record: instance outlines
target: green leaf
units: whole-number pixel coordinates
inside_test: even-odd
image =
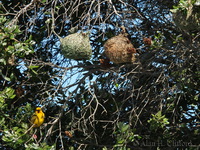
[[[39,66],[36,66],[32,65],[28,67],[31,69],[39,68]]]
[[[46,0],[42,0],[41,3],[46,3]]]
[[[122,132],[124,132],[128,130],[129,126],[130,125],[123,125],[121,129]]]
[[[6,65],[6,61],[3,57],[2,59],[1,57],[0,62],[1,63],[4,65]]]
[[[10,77],[11,81],[15,81],[16,79],[16,75],[15,77],[14,73],[11,73]]]
[[[8,77],[4,76],[4,79],[8,81],[10,81],[12,80]]]
[[[124,139],[122,139],[116,142],[119,144],[123,144],[125,140]]]
[[[37,75],[38,73],[36,71],[32,69],[32,72]]]
[[[7,98],[12,99],[17,95],[13,94],[15,93],[15,90],[9,87],[5,89],[5,93],[7,97]]]
[[[101,150],[108,150],[107,147],[103,147],[103,149]],[[70,148],[70,150],[71,150],[71,149]],[[73,149],[72,148],[72,150],[73,150]]]
[[[199,94],[198,94],[194,96],[194,100],[197,101],[199,100]]]

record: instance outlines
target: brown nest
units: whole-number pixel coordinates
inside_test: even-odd
[[[104,43],[105,54],[112,62],[117,64],[124,63],[132,63],[136,61],[134,53],[136,53],[136,51],[134,47],[131,43],[129,39],[127,38],[127,34],[122,32],[122,34],[120,34],[117,36],[115,36],[107,40],[105,44]]]

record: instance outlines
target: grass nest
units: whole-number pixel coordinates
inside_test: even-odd
[[[60,38],[61,46],[61,50],[63,55],[67,58],[76,60],[89,59],[91,58],[92,52],[92,51],[89,38],[89,33],[74,33],[69,35],[64,38]]]

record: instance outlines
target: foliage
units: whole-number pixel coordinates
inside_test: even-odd
[[[1,23],[0,29],[1,33],[0,34],[1,42],[0,46],[1,50],[1,83],[3,83],[2,88],[1,86],[2,91],[0,93],[0,109],[1,115],[0,119],[1,124],[0,124],[2,132],[1,137],[5,144],[6,145],[15,149],[21,148],[25,149],[24,144],[28,144],[27,138],[28,139],[31,137],[27,133],[29,129],[28,125],[29,123],[28,121],[33,112],[30,104],[25,102],[25,106],[12,108],[13,106],[17,106],[13,103],[17,99],[20,93],[15,92],[19,89],[14,89],[8,86],[16,82],[20,79],[17,75],[21,70],[17,70],[17,64],[19,60],[23,59],[27,56],[34,53],[32,45],[35,43],[30,38],[22,42],[19,41],[15,38],[22,33],[17,25],[10,26],[9,23],[5,17],[0,17],[0,25]],[[33,70],[39,66],[29,66],[30,70],[37,73]],[[43,148],[47,147],[48,150],[50,146],[44,146]],[[29,141],[33,142],[33,138]],[[4,146],[1,143],[0,147]],[[31,146],[26,146],[27,149]],[[10,106],[12,109],[9,110]]]
[[[33,143],[25,145],[26,149],[27,150],[54,150],[55,149],[55,145],[51,146],[49,146],[44,143],[43,142],[40,146],[38,143]]]
[[[119,149],[126,149],[127,142],[128,143],[132,142],[136,139],[142,138],[141,137],[135,134],[134,135],[134,130],[130,129],[130,126],[126,124],[122,123],[124,122],[120,122],[118,123],[118,127],[117,131],[114,132],[114,134],[116,137],[116,144],[113,146]]]
[[[44,0],[8,1],[2,0],[0,6],[0,21],[0,114],[0,149],[66,149],[169,149],[190,149],[191,143],[194,149],[199,143],[199,125],[200,119],[199,115],[200,83],[199,57],[200,37],[199,30],[188,31],[173,24],[174,15],[170,10],[174,8],[178,11],[183,11],[186,15],[185,21],[192,16],[190,12],[195,12],[197,1],[191,0],[189,6],[185,0],[175,1],[146,0],[122,1],[111,0],[107,1],[83,0],[48,1]],[[107,40],[121,33],[120,26],[124,26],[128,33],[128,37],[137,52],[135,64],[116,64],[102,65],[98,61],[105,58],[103,46]],[[92,48],[92,56],[90,60],[73,60],[64,57],[61,51],[59,38],[68,36],[72,32],[78,33],[90,31],[90,44]],[[41,128],[30,129],[29,121],[34,109],[38,105],[43,107],[46,118]],[[143,39],[147,39],[150,44],[144,43]],[[70,136],[65,133],[71,132]]]
[[[0,111],[2,115],[1,114],[0,121],[0,126],[3,131],[2,141],[3,141],[7,144],[4,144],[15,149],[24,149],[28,150],[35,149],[39,150],[42,149],[46,149],[48,150],[53,149],[54,146],[49,146],[44,143],[41,143],[40,145],[37,143],[33,143],[34,141],[32,137],[31,139],[31,135],[28,135],[27,133],[29,126],[28,128],[28,123],[27,121],[30,116],[32,112],[31,111],[32,109],[30,105],[28,103],[26,106],[18,108],[15,109],[16,114],[13,116],[8,113],[8,114],[3,113],[6,112],[8,110],[5,100],[13,99],[16,95],[14,93],[14,89],[10,88],[5,88],[4,90],[0,92],[1,104]],[[26,140],[29,139],[29,141]],[[9,120],[9,125],[8,123]]]
[[[154,115],[153,113],[152,116],[152,117],[149,121],[148,119],[148,123],[150,123],[150,130],[156,130],[160,128],[164,128],[167,124],[169,124],[167,117],[166,119],[164,114],[163,117],[160,110],[159,112]]]
[[[170,10],[173,12],[173,18],[177,26],[182,29],[188,31],[192,32],[196,31],[200,31],[200,13],[200,6],[195,4],[198,2],[196,1],[198,0],[180,0],[178,6],[174,6],[174,9]],[[191,23],[192,21],[192,25]]]
[[[14,57],[22,58],[26,55],[28,55],[34,51],[30,49],[30,48],[34,42],[29,39],[23,42],[18,41],[15,37],[20,34],[21,31],[20,31],[19,27],[15,25],[9,26],[5,17],[1,17],[0,20],[0,32],[1,30],[0,36],[1,44],[0,42],[1,53],[1,57],[0,61],[2,65],[8,65],[6,64],[14,65],[15,63],[15,58]],[[14,60],[10,60],[13,59],[14,59]]]

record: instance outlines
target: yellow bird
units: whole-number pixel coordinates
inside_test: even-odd
[[[35,125],[32,127],[39,127],[43,124],[45,116],[45,115],[40,107],[37,107],[34,114],[33,115],[31,119],[31,123]]]

